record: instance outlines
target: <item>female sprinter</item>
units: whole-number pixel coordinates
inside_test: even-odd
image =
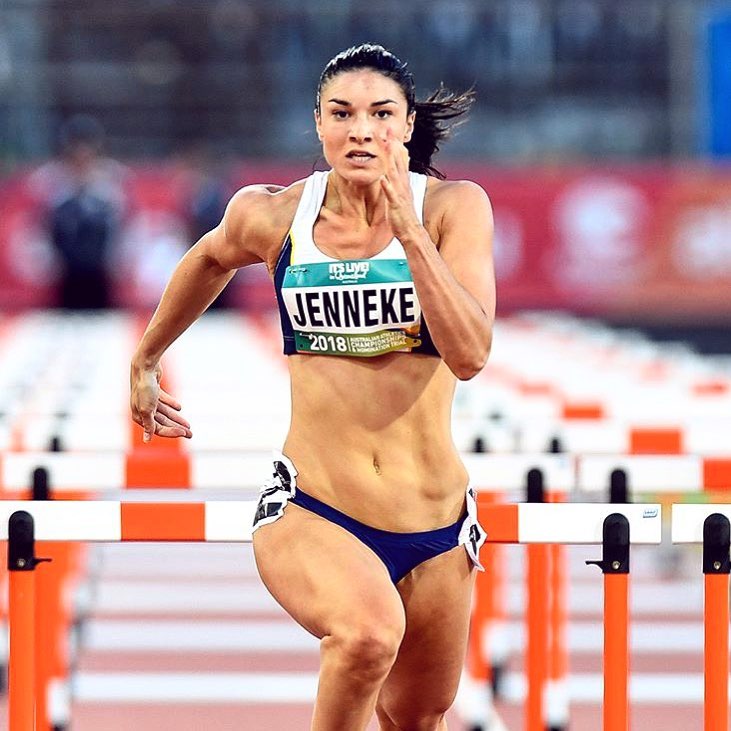
[[[188,421],[178,414],[179,404],[159,388],[160,360],[167,347],[203,312],[241,266],[265,261],[275,285],[291,379],[292,419],[283,454],[274,461],[273,479],[263,488],[255,521],[254,549],[259,572],[270,592],[294,619],[321,640],[321,666],[312,726],[315,731],[358,731],[366,728],[375,710],[382,730],[446,730],[445,714],[454,700],[465,653],[473,576],[484,534],[477,523],[473,492],[468,490],[468,476],[450,436],[450,413],[456,378],[469,379],[481,370],[490,352],[495,302],[491,254],[492,216],[484,190],[469,181],[444,181],[430,161],[451,120],[468,110],[472,95],[455,96],[442,91],[425,102],[415,102],[413,79],[405,64],[380,46],[364,45],[338,54],[322,71],[314,121],[330,169],[283,188],[265,185],[245,187],[234,195],[219,226],[203,237],[181,260],[138,347],[131,368],[131,408],[148,441],[153,435],[191,437]]]

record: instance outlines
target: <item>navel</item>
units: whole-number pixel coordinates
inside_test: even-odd
[[[381,475],[381,470],[380,466],[376,457],[374,457],[373,462],[373,464],[374,470],[377,475]]]

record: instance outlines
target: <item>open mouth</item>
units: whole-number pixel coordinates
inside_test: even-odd
[[[376,158],[374,157],[376,156],[366,152],[360,152],[354,151],[349,153],[345,156],[349,159],[361,161],[365,161]]]

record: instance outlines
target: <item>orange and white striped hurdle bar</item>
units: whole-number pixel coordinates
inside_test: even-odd
[[[703,544],[703,572],[705,576],[704,599],[704,730],[729,729],[729,577],[731,570],[729,555],[731,540],[731,506],[707,504],[674,504],[672,508],[672,542],[679,544]]]
[[[35,519],[35,541],[104,542],[135,541],[250,542],[256,500],[216,500],[181,502],[146,502],[107,500],[68,500],[41,502],[20,500],[2,500],[0,504],[0,540],[8,540],[7,521],[14,512],[26,511]],[[581,545],[602,544],[603,519],[614,513],[622,513],[630,522],[632,543],[649,544],[661,543],[660,504],[636,504],[620,505],[585,503],[505,503],[485,506],[481,514],[490,542],[514,544],[550,544]]]
[[[472,444],[479,438],[490,447],[489,451],[507,452],[518,451],[531,453],[548,451],[552,439],[559,439],[564,451],[571,453],[683,454],[713,455],[731,453],[731,441],[729,437],[730,417],[715,416],[668,420],[659,414],[654,420],[650,411],[648,421],[593,417],[591,405],[564,405],[563,418],[526,416],[496,420],[489,418],[454,414],[452,420],[453,435],[458,445]],[[54,439],[62,449],[73,451],[98,451],[131,449],[135,442],[130,429],[128,407],[125,402],[116,412],[96,414],[87,407],[74,410],[69,406],[41,414],[25,412],[8,420],[0,432],[0,449],[24,449],[32,451],[49,449]],[[289,422],[289,411],[283,408],[267,413],[264,405],[241,404],[247,414],[247,420],[232,420],[232,403],[218,404],[218,413],[209,413],[217,405],[209,402],[209,412],[193,407],[196,399],[189,394],[184,399],[184,411],[193,424],[196,439],[181,443],[180,450],[193,452],[238,449],[244,444],[260,450],[283,439]],[[105,429],[89,430],[89,423],[95,419],[104,419]]]
[[[686,454],[716,456],[724,454],[731,456],[731,417],[723,418],[697,418],[671,422],[663,422],[659,419],[649,424],[634,423],[619,419],[568,418],[562,421],[534,421],[520,425],[520,445],[524,451],[546,451],[552,439],[558,439],[564,451],[575,454],[679,455]]]
[[[111,501],[60,501],[52,502],[0,501],[0,540],[8,540],[8,522],[20,515],[31,519],[35,541],[108,542],[133,541],[178,541],[247,542],[251,540],[256,501],[224,501],[147,503]],[[605,524],[610,520],[622,519],[627,525],[627,552],[630,538],[633,543],[656,544],[661,541],[661,510],[659,505],[544,504],[542,503],[489,505],[482,515],[489,542],[547,544],[605,544]],[[628,633],[627,575],[618,599],[616,585],[606,582],[605,645],[605,731],[625,731],[628,712],[627,679],[613,677],[619,669],[627,673]],[[24,641],[32,642],[32,632],[27,632],[27,614],[35,612],[32,594],[27,591],[28,578],[24,574],[22,587],[13,577],[11,592],[22,592],[11,598],[10,645],[10,671],[13,678],[15,663],[21,668],[33,650],[23,645]],[[11,683],[11,731],[34,731],[28,723],[28,708],[35,708],[34,683],[27,680],[30,674],[26,671],[23,682]]]
[[[130,488],[238,489],[259,487],[271,473],[272,455],[266,452],[225,452],[189,453],[151,447],[127,452],[78,453],[32,452],[7,453],[0,457],[0,490],[23,490],[29,487],[33,470],[43,466],[48,472],[53,490],[116,490]],[[622,455],[516,454],[462,454],[473,485],[481,491],[507,491],[524,489],[527,472],[534,468],[543,472],[547,492],[577,490],[592,493],[605,491],[610,484],[612,471],[624,470],[631,489],[640,492],[695,492],[731,489],[731,457],[703,457],[692,455]]]
[[[173,450],[160,450],[150,447],[128,452],[85,453],[23,452],[6,454],[0,457],[0,490],[26,490],[31,483],[33,471],[40,466],[47,470],[51,487],[54,491],[75,490],[117,490],[131,488],[234,489],[258,489],[272,473],[272,454],[264,452],[234,452],[186,453]],[[476,490],[524,490],[527,474],[533,468],[542,472],[546,490],[570,490],[574,484],[574,461],[567,455],[465,454],[462,457]]]
[[[688,493],[719,490],[731,490],[731,456],[707,457],[691,455],[584,455],[577,459],[577,472],[576,487],[579,491],[592,492],[604,491],[610,483],[612,471],[621,470],[626,474],[630,489],[637,492],[676,493]]]

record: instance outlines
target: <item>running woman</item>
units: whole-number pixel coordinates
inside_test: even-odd
[[[320,639],[321,665],[312,725],[314,731],[361,731],[376,712],[381,730],[446,730],[445,715],[454,701],[466,650],[471,593],[484,533],[477,522],[474,496],[449,428],[456,379],[472,379],[485,365],[491,346],[495,306],[491,206],[483,189],[469,181],[446,181],[431,160],[454,120],[469,110],[472,93],[457,95],[441,90],[423,102],[416,101],[413,78],[405,63],[378,45],[361,45],[338,54],[325,66],[316,92],[315,125],[329,169],[287,186],[259,185],[243,187],[231,198],[221,224],[201,238],[181,260],[137,349],[131,368],[131,408],[146,437],[192,437],[177,400],[159,388],[160,361],[167,347],[202,314],[240,267],[264,261],[274,282],[291,380],[292,419],[282,453],[275,458],[272,478],[262,489],[254,526],[254,550],[259,573],[272,595],[298,623]]]

